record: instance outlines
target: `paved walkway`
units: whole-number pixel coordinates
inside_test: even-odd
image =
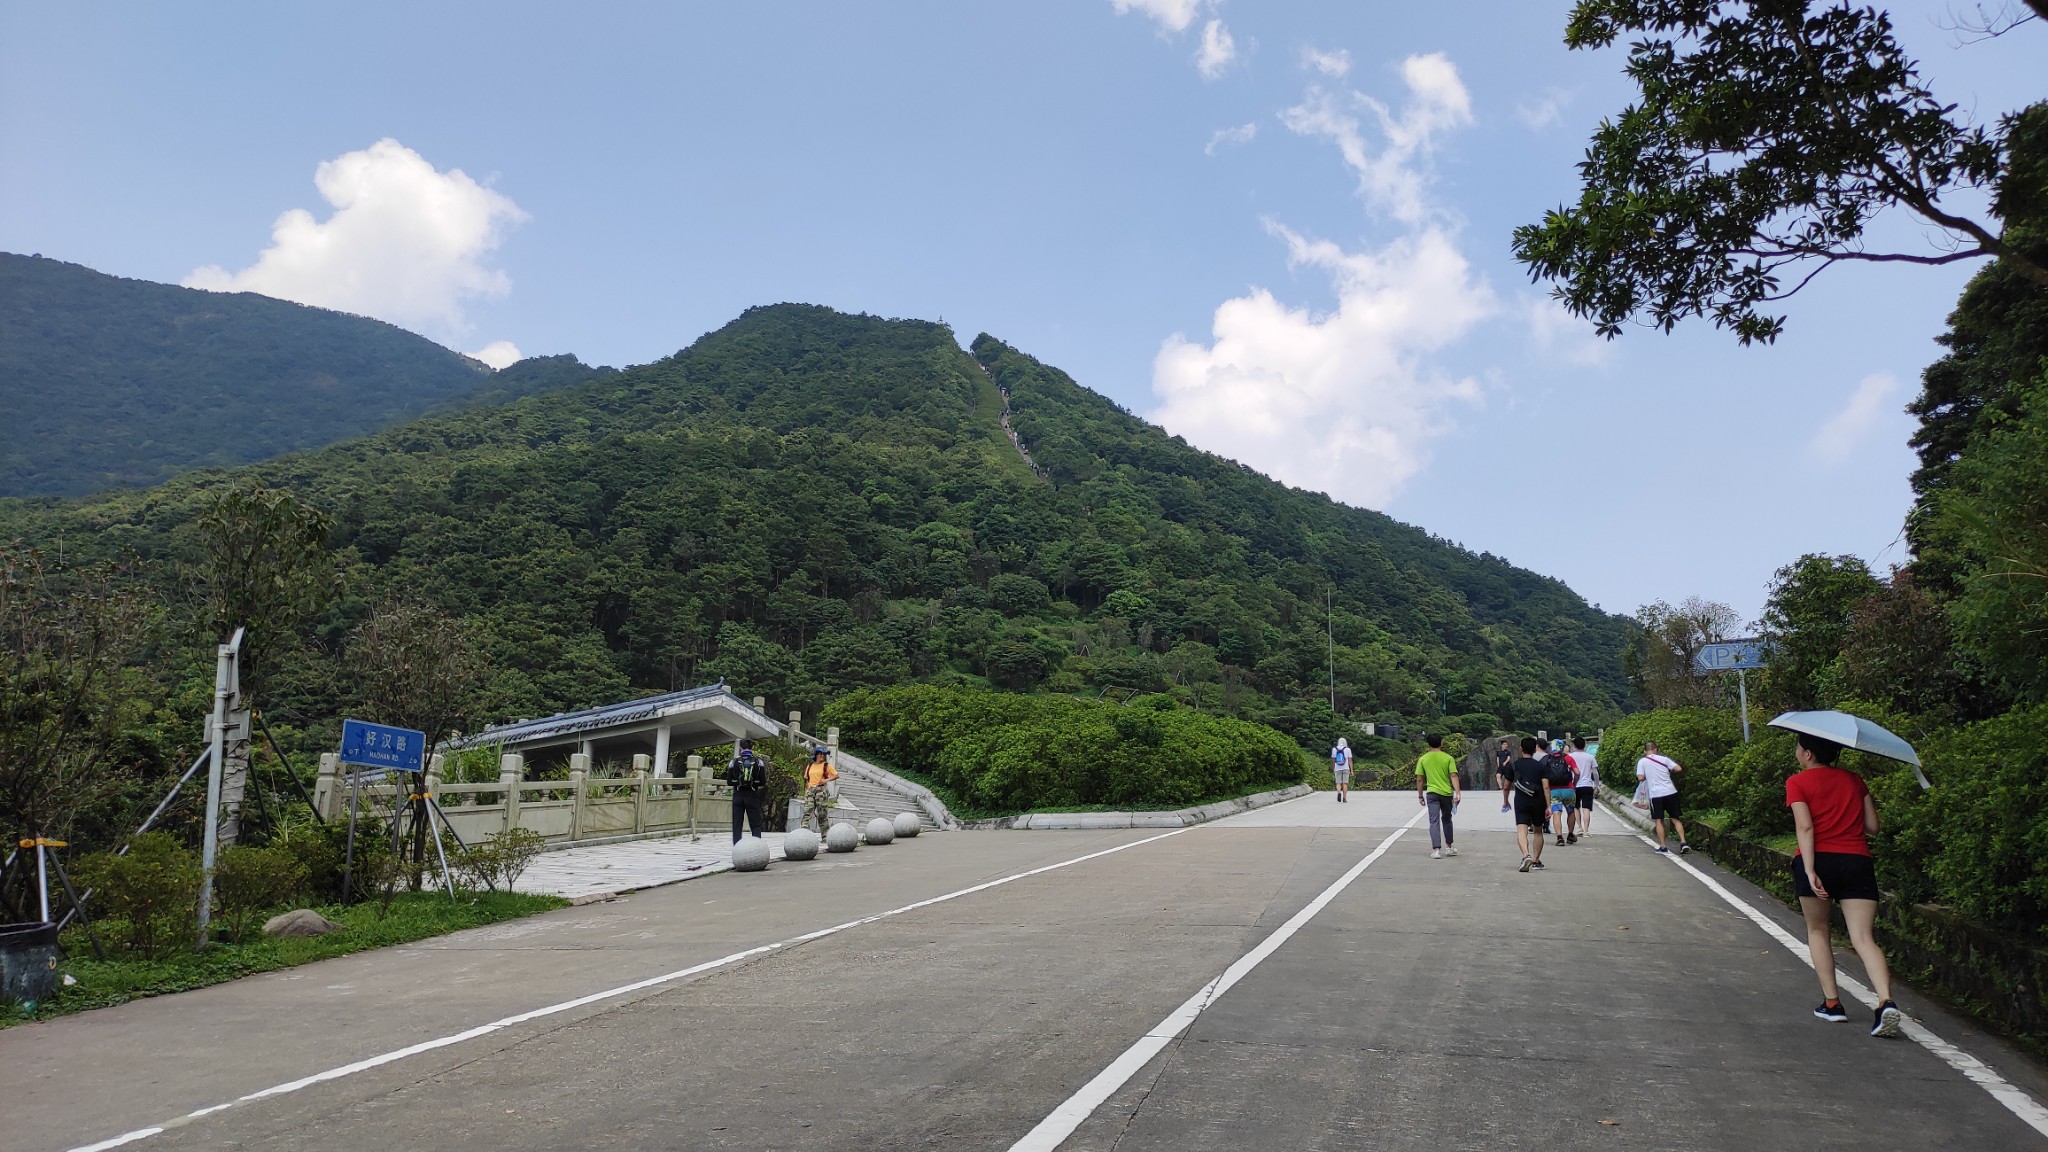
[[[559,895],[570,899],[648,888],[729,870],[732,845],[729,832],[703,833],[697,839],[685,835],[541,852],[515,885],[519,891]],[[783,833],[770,832],[764,838],[770,846],[771,863],[782,860]]]
[[[2025,1107],[2048,1097],[2040,1067],[1907,993],[1901,1002],[1966,1056],[1814,1021],[1812,972],[1763,927],[1795,925],[1787,911],[1707,862],[1658,857],[1632,835],[1598,835],[1546,852],[1547,873],[1519,874],[1511,836],[1473,818],[1456,859],[1432,860],[1409,793],[1338,806],[1324,794],[1177,832],[960,832],[669,887],[422,943],[0,1032],[1,1148],[70,1149],[132,1133],[135,1148],[422,1149],[965,1147],[1027,1149],[1835,1149],[2048,1149],[2048,1140],[1955,1067],[1974,1059]]]

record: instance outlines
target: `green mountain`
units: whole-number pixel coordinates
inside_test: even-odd
[[[917,677],[1076,693],[1169,691],[1197,707],[1275,724],[1313,747],[1339,730],[1328,706],[1332,629],[1338,712],[1350,719],[1587,729],[1620,714],[1628,691],[1619,660],[1626,623],[1593,609],[1561,583],[1467,551],[1386,517],[1290,488],[1164,434],[1055,370],[984,334],[966,353],[946,326],[783,304],[755,309],[668,359],[501,404],[422,419],[342,445],[56,507],[0,501],[0,536],[65,548],[72,559],[123,552],[165,582],[192,551],[190,523],[223,484],[252,480],[289,489],[330,514],[349,592],[310,628],[298,670],[277,666],[272,714],[318,725],[344,708],[319,657],[384,590],[420,596],[479,622],[492,650],[488,718],[527,716],[725,677],[742,690],[809,713],[849,689]],[[1007,438],[1001,388],[1040,474]]]
[[[222,294],[111,276],[56,260],[0,253],[0,428],[0,495],[78,495],[111,487],[148,485],[195,468],[232,466],[361,436],[451,403],[514,396],[589,375],[565,371],[561,356],[494,375],[479,363],[387,323],[247,293]]]

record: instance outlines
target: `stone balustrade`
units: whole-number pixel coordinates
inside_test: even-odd
[[[426,774],[427,789],[462,842],[475,844],[517,826],[540,834],[551,848],[687,833],[723,833],[730,827],[731,791],[697,755],[688,756],[684,776],[654,776],[650,756],[635,755],[628,776],[592,776],[588,756],[573,755],[567,780],[525,780],[523,756],[502,755],[498,780],[478,783],[452,783],[443,780],[444,758],[431,756]],[[325,820],[347,820],[352,785],[334,753],[322,755],[313,801]],[[356,786],[359,812],[389,814],[400,786],[386,779],[365,779]]]

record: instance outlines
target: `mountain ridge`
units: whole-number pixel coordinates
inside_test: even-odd
[[[530,396],[434,417],[297,455],[46,508],[0,502],[0,535],[65,544],[78,556],[130,551],[145,568],[167,573],[190,550],[189,523],[222,484],[256,482],[288,488],[334,517],[333,544],[356,591],[313,630],[337,635],[378,591],[404,590],[476,621],[490,638],[494,673],[485,710],[495,719],[589,704],[723,677],[807,713],[848,689],[912,678],[966,679],[1004,687],[1090,693],[1113,686],[1175,693],[1192,704],[1275,724],[1311,745],[1340,728],[1328,705],[1324,592],[1330,591],[1339,713],[1346,717],[1590,729],[1623,709],[1619,619],[1595,611],[1560,583],[1457,548],[1391,518],[1301,492],[1171,438],[1061,373],[984,334],[965,350],[947,326],[787,304],[755,308],[668,358]],[[1000,427],[1004,386],[1019,430],[1049,478],[1035,477]],[[338,706],[311,683],[285,690],[308,721]]]

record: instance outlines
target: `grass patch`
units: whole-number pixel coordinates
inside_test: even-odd
[[[64,935],[66,957],[59,967],[78,983],[60,987],[31,1013],[19,1005],[0,1006],[0,1028],[116,1004],[139,998],[188,990],[378,947],[407,943],[568,906],[568,901],[556,896],[500,892],[462,893],[452,900],[443,893],[400,893],[382,915],[375,901],[350,907],[328,906],[316,910],[343,928],[324,937],[277,939],[257,936],[240,945],[223,943],[156,962],[110,951],[108,960],[96,960],[82,931],[74,929]]]

